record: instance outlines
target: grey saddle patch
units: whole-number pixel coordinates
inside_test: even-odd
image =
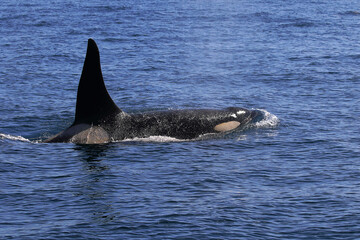
[[[108,133],[101,127],[97,126],[93,126],[86,124],[79,124],[72,127],[67,130],[67,134],[71,134],[70,135],[74,134],[72,138],[71,136],[70,142],[85,144],[93,144],[106,143],[110,142],[110,138]]]
[[[106,143],[110,142],[110,137],[108,133],[101,127],[99,126],[95,126],[88,124],[77,124],[75,125],[70,127],[62,132],[61,132],[53,137],[45,141],[46,143],[53,142],[69,142],[83,144],[93,144]]]

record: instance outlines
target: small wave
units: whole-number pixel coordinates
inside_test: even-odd
[[[360,16],[360,12],[359,11],[355,11],[353,10],[351,11],[346,11],[339,14],[343,15],[356,16]]]
[[[4,134],[0,133],[0,139],[4,139],[16,141],[30,142],[30,140],[20,136],[14,136],[6,134]]]
[[[284,27],[291,27],[304,28],[311,27],[315,26],[315,23],[311,22],[304,21],[301,21],[297,22],[286,24],[281,25]]]
[[[260,111],[261,111],[264,117],[263,118],[263,119],[253,124],[257,128],[272,128],[278,126],[280,122],[279,118],[275,115],[263,109],[256,109]]]

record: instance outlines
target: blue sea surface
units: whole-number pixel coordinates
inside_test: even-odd
[[[43,1],[3,0],[0,9],[0,239],[327,239],[360,239],[360,2],[355,0],[341,1],[308,0],[298,1],[241,0],[127,1]],[[48,144],[39,142],[71,125],[74,119],[77,87],[85,55],[88,38],[93,38],[99,46],[104,77],[109,93],[120,108],[127,112],[176,109],[203,108],[221,109],[232,106],[260,109],[269,115],[266,121],[249,129],[218,138],[199,141],[177,141],[163,137],[135,139],[100,145],[78,145],[70,143]]]

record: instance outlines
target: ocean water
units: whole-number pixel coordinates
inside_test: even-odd
[[[1,53],[0,76],[0,239],[360,239],[360,100],[360,3],[356,1],[294,1],[243,0],[145,1],[5,1],[0,5],[0,49]],[[100,50],[104,78],[110,94],[119,107],[128,112],[171,109],[245,107],[251,109],[262,109],[269,117],[260,124],[221,138],[198,141],[181,141],[155,136],[148,139],[135,139],[102,145],[46,144],[39,142],[70,125],[74,118],[77,86],[86,50],[87,41],[90,37],[96,40]]]

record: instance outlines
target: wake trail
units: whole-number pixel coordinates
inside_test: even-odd
[[[3,139],[15,141],[30,142],[31,142],[30,140],[25,138],[21,136],[14,136],[7,134],[0,133],[0,139]]]

